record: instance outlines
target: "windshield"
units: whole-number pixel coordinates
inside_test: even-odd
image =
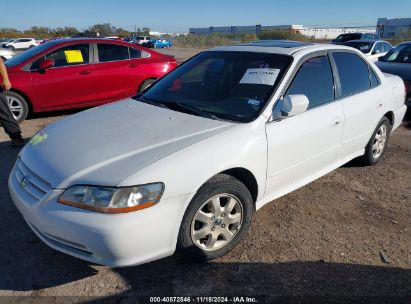
[[[363,52],[364,53],[368,53],[370,52],[373,45],[373,42],[347,42],[346,45],[357,49]]]
[[[292,60],[292,56],[263,53],[240,52],[208,51],[196,56],[170,73],[141,95],[134,97],[138,100],[159,106],[165,107],[178,111],[214,119],[220,119],[241,122],[249,122],[257,118],[269,99]]]
[[[36,56],[51,46],[51,44],[50,44],[46,42],[46,43],[38,45],[39,46],[34,47],[22,52],[9,59],[5,62],[5,65],[10,68],[11,67],[18,65],[35,56]]]
[[[411,44],[401,44],[396,47],[392,49],[383,57],[382,61],[392,62],[407,63],[411,63]]]

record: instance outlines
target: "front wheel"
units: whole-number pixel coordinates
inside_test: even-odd
[[[178,247],[182,254],[190,259],[200,261],[209,260],[221,257],[234,248],[244,237],[250,225],[254,208],[253,201],[250,193],[246,186],[234,177],[220,173],[201,187],[189,205],[185,213],[180,229],[178,240]]]
[[[19,123],[20,123],[26,119],[29,113],[29,108],[27,103],[24,97],[23,97],[19,94],[15,92],[9,91],[8,91],[4,93],[4,94],[8,103],[9,108],[15,120]]]
[[[384,116],[380,121],[377,127],[367,145],[365,149],[365,152],[361,159],[362,162],[367,165],[373,165],[379,162],[382,158],[386,150],[391,129],[390,121]]]

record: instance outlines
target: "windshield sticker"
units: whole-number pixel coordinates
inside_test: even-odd
[[[64,52],[66,59],[67,63],[83,63],[84,61],[82,54],[80,50],[66,50]]]
[[[280,71],[280,69],[266,68],[255,68],[251,69],[247,69],[247,70],[241,80],[240,79],[240,84],[254,84],[271,85],[269,86],[274,85]]]
[[[253,99],[249,99],[248,102],[248,104],[256,106],[259,106],[260,102],[260,101]]]

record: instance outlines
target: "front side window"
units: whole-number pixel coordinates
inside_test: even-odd
[[[292,61],[292,56],[284,55],[263,53],[241,52],[208,51],[194,57],[168,74],[143,94],[135,98],[140,101],[164,107],[177,111],[213,119],[219,119],[243,122],[249,122],[258,117],[278,85],[282,77]]]
[[[370,88],[370,83],[368,65],[357,55],[353,53],[343,52],[333,52],[332,55],[336,64],[341,84],[342,96],[343,97],[359,92],[366,90]]]
[[[31,64],[30,70],[37,70],[39,66],[40,61],[44,59],[51,59],[55,61],[53,68],[72,66],[83,64],[89,64],[89,46],[88,42],[83,44],[78,44],[66,46],[62,48],[54,50],[45,56],[38,59]]]
[[[120,45],[114,44],[101,43],[97,44],[98,48],[98,52],[99,62],[107,62],[124,60],[129,59],[129,51],[127,46]]]
[[[384,56],[383,61],[392,62],[407,63],[411,63],[411,44],[401,44],[392,49]]]
[[[383,53],[384,50],[383,45],[382,43],[376,43],[374,48],[373,51],[376,55],[377,54]]]
[[[327,56],[322,56],[307,60],[301,67],[287,91],[286,95],[301,94],[306,95],[309,100],[309,104],[308,108],[312,108],[321,105],[325,104],[334,100],[334,85],[332,72],[329,60]]]

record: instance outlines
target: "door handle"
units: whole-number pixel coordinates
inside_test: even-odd
[[[132,64],[128,65],[129,68],[133,68],[137,67],[137,64]]]
[[[80,71],[79,74],[84,75],[90,74],[92,72],[89,70],[82,70],[84,71]]]

